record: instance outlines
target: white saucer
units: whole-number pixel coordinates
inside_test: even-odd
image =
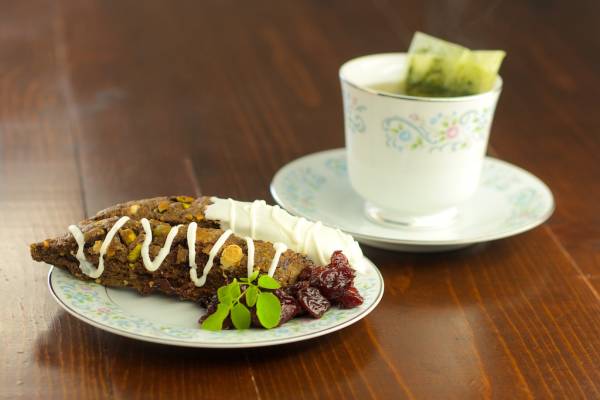
[[[426,252],[442,251],[515,235],[536,227],[549,218],[555,208],[551,191],[542,181],[528,172],[509,163],[489,157],[485,160],[479,187],[473,197],[466,203],[460,206],[458,216],[452,226],[436,229],[390,227],[372,222],[363,214],[363,200],[352,190],[347,174],[345,149],[334,149],[304,156],[287,164],[276,173],[271,184],[271,192],[276,202],[291,213],[312,220],[319,220],[327,225],[339,228],[355,237],[359,242],[375,247],[403,251]]]
[[[365,259],[366,272],[356,275],[355,285],[364,299],[364,303],[358,307],[350,309],[331,308],[320,319],[296,318],[277,328],[268,330],[264,329],[228,330],[213,332],[200,329],[197,321],[205,311],[196,304],[157,294],[150,296],[142,296],[131,290],[108,288],[95,283],[77,279],[59,268],[51,268],[48,277],[49,289],[56,301],[69,313],[80,320],[103,330],[134,339],[176,346],[210,348],[236,348],[268,346],[307,340],[336,331],[355,323],[370,313],[377,305],[383,296],[384,282],[380,272],[369,260]]]

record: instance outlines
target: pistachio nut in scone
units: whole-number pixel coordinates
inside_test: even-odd
[[[269,206],[263,201],[248,203],[209,197],[172,196],[128,202],[101,211],[94,216],[68,228],[68,234],[31,245],[31,254],[34,260],[44,262],[66,270],[75,277],[112,287],[130,287],[145,295],[155,291],[208,305],[215,305],[217,289],[242,279],[246,280],[246,288],[253,284],[247,279],[263,274],[282,290],[275,294],[284,305],[293,301],[300,304],[294,315],[299,314],[302,301],[307,304],[317,298],[313,285],[324,293],[335,294],[323,299],[345,307],[363,302],[352,283],[355,270],[361,270],[364,260],[359,246],[351,237],[335,229],[294,217],[276,206]],[[339,268],[325,273],[321,266],[336,264]],[[312,316],[323,315],[305,306],[305,310]]]
[[[127,216],[132,219],[139,220],[143,218],[164,222],[170,224],[184,224],[192,222],[196,222],[201,226],[211,228],[219,228],[218,221],[209,221],[205,220],[204,210],[211,202],[210,197],[202,197],[196,198],[188,196],[170,196],[168,197],[157,197],[143,200],[131,201],[113,206],[100,211],[88,220],[92,221],[96,221],[115,216]]]
[[[221,229],[197,227],[194,235],[195,265],[190,268],[190,254],[188,242],[189,225],[172,226],[155,220],[146,220],[152,236],[146,234],[142,222],[129,219],[115,231],[110,229],[124,220],[116,216],[80,225],[83,246],[79,246],[76,236],[70,233],[55,239],[49,239],[31,246],[32,257],[37,261],[42,261],[66,270],[79,279],[90,280],[109,287],[131,287],[143,294],[157,291],[183,299],[197,301],[214,294],[216,289],[235,277],[241,277],[247,275],[247,241],[232,234],[226,237]],[[283,285],[294,283],[295,279],[302,269],[313,264],[307,257],[288,250],[280,254],[274,277]],[[270,242],[254,241],[254,260],[253,267],[266,274],[277,251]],[[108,246],[103,246],[108,236],[110,241]],[[218,244],[220,251],[211,253]],[[209,263],[213,268],[205,269]]]

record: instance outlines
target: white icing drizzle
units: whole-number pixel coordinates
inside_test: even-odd
[[[100,249],[98,271],[98,277],[102,274],[104,270],[104,258],[103,260],[104,255],[107,251],[115,235],[118,231],[129,219],[129,217],[125,216],[119,219],[108,232],[102,244]]]
[[[289,245],[292,250],[305,254],[324,265],[335,250],[342,250],[349,259],[352,266],[359,271],[364,270],[362,253],[357,242],[339,230],[323,226],[321,222],[310,222],[303,218],[294,217],[277,206],[269,206],[261,199],[248,204],[229,199],[225,200],[213,197],[212,202],[205,210],[206,219],[219,221],[224,231],[210,250],[208,259],[203,269],[202,276],[198,278],[196,260],[196,243],[197,223],[193,222],[188,225],[187,234],[190,274],[190,278],[197,288],[203,286],[213,266],[214,259],[228,238],[234,233],[244,237],[247,247],[247,272],[249,277],[253,272],[255,261],[255,250],[254,239],[272,241],[275,253],[268,270],[268,275],[273,277],[282,254],[288,249],[288,245],[278,241],[283,235],[291,239]],[[130,218],[126,216],[119,219],[108,232],[100,248],[98,268],[86,259],[84,251],[86,238],[77,225],[71,225],[67,228],[76,241],[78,248],[75,256],[79,262],[80,269],[86,275],[94,279],[100,277],[104,270],[104,257],[116,233]],[[163,245],[154,260],[150,260],[149,249],[152,242],[152,232],[150,222],[142,217],[141,222],[145,235],[141,250],[143,265],[150,272],[156,271],[169,253],[173,242],[181,225],[173,226],[167,236]],[[238,213],[238,206],[244,212]]]
[[[232,199],[230,197],[228,200],[230,204],[230,215],[229,213],[230,223],[232,231],[235,229],[236,214],[236,210]]]
[[[280,226],[291,240],[296,244],[297,244],[299,240],[295,234],[294,229],[289,227],[284,222],[277,214],[282,212],[285,213],[278,205],[274,205],[272,209],[271,215],[273,220]]]
[[[84,251],[85,242],[83,233],[81,231],[76,225],[70,225],[68,229],[74,237],[78,245],[76,256],[80,263],[80,268],[83,273],[90,277],[95,279],[101,276],[104,270],[104,262],[103,258],[117,232],[130,218],[126,216],[122,216],[112,227],[107,234],[100,248],[99,257],[99,263],[97,268],[86,259]]]
[[[75,225],[70,225],[68,228],[69,231],[73,236],[78,246],[78,249],[75,256],[79,262],[80,270],[86,275],[95,278],[94,274],[98,271],[93,264],[86,259],[84,251],[85,241],[84,235],[79,228]]]
[[[279,260],[283,252],[287,251],[287,246],[283,243],[279,242],[277,242],[273,244],[274,250],[275,248],[275,253],[268,271],[268,275],[272,278],[274,274],[279,262]]]
[[[335,230],[341,242],[345,244],[346,245],[351,246],[353,245],[353,241],[338,228]]]
[[[263,201],[257,200],[255,200],[252,204],[250,208],[250,237],[255,237],[256,229],[256,214],[259,207],[267,204]],[[235,208],[235,203],[230,203],[230,208]],[[233,230],[233,226],[231,229]]]
[[[322,222],[317,222],[312,224],[306,233],[304,239],[302,243],[302,252],[306,252],[310,247],[311,240],[317,253],[318,260],[322,265],[326,265],[328,261],[325,257],[321,248],[319,241],[317,240],[318,234],[322,226]]]
[[[313,245],[317,243],[315,239],[314,240],[315,233],[319,228],[321,224],[322,223],[318,222],[316,223],[311,225],[305,235],[304,240],[302,244],[302,252],[306,252],[306,251],[309,247],[309,245],[312,238]],[[320,254],[319,253],[319,258],[322,258]]]
[[[197,275],[196,252],[196,243],[197,223],[193,222],[188,225],[187,235],[188,253],[189,264],[190,270],[190,278],[193,283],[197,286],[202,286],[199,279]]]
[[[320,245],[319,240],[317,240],[320,231],[323,224],[319,221],[314,224],[312,230],[311,229],[312,238],[316,251],[319,256],[319,260],[322,265],[326,265],[328,261],[325,257]]]
[[[303,217],[299,217],[301,218],[298,218],[294,226],[293,231],[293,238],[295,243],[300,243],[301,239],[302,226],[306,221]]]
[[[145,232],[145,237],[142,245],[141,252],[143,263],[146,269],[151,272],[156,271],[169,253],[173,241],[176,236],[181,225],[176,226],[171,228],[167,236],[164,244],[157,255],[154,260],[150,260],[149,247],[152,241],[152,232],[150,223],[146,218],[142,218],[140,221]]]
[[[220,236],[211,249],[209,253],[209,257],[205,266],[203,270],[203,275],[199,278],[197,286],[202,286],[205,284],[207,276],[211,269],[213,265],[214,259],[218,252],[225,243],[226,241],[233,232],[229,228]]]
[[[272,242],[285,242],[290,249],[306,255],[314,261],[326,265],[334,251],[341,250],[348,258],[351,266],[358,271],[362,272],[366,271],[367,266],[358,243],[349,235],[340,232],[336,229],[324,226],[320,223],[308,221],[306,219],[293,216],[276,206],[269,206],[263,201],[256,201],[252,203],[233,201],[212,197],[212,203],[205,208],[205,219],[218,221],[222,229],[230,229],[240,236],[249,236],[256,240],[262,240]],[[229,219],[233,209],[238,211],[233,225]]]
[[[125,216],[119,219],[108,232],[100,248],[99,264],[97,268],[86,259],[84,251],[85,241],[84,235],[76,225],[71,225],[67,228],[73,236],[78,246],[76,257],[80,263],[80,268],[84,274],[94,279],[100,277],[104,270],[104,262],[103,258],[117,232],[130,218]],[[203,286],[214,263],[214,259],[233,231],[229,229],[222,233],[209,252],[209,256],[201,277],[197,275],[196,252],[196,243],[197,223],[193,222],[188,225],[187,233],[188,255],[191,281],[198,287]],[[144,267],[151,272],[156,271],[169,253],[175,238],[181,225],[173,226],[168,234],[162,247],[154,260],[150,260],[149,249],[152,242],[152,231],[150,222],[144,218],[140,220],[145,233],[144,243],[142,243],[141,254]],[[255,261],[255,248],[253,238],[245,237],[247,248],[247,272],[249,277],[253,272]],[[269,275],[273,275],[281,255],[287,248],[283,243],[274,243],[275,256],[268,271]]]
[[[253,239],[249,237],[245,237],[246,242],[247,246],[247,275],[249,278],[252,274],[254,269],[254,261],[255,249]]]

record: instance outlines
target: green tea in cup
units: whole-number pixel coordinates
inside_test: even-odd
[[[492,89],[496,81],[500,66],[505,56],[505,52],[500,50],[478,50],[472,51],[467,48],[417,31],[413,37],[408,54],[408,63],[405,70],[404,75],[393,81],[376,83],[369,88],[373,90],[393,94],[401,94],[422,97],[456,97],[472,95],[486,92]]]
[[[352,187],[364,200],[364,211],[368,218],[379,223],[405,227],[436,228],[447,226],[458,216],[458,206],[470,198],[477,189],[495,109],[502,87],[502,80],[497,73],[504,55],[502,51],[477,52],[416,32],[410,53],[389,53],[369,55],[350,60],[339,69],[343,95],[345,123],[345,135],[348,173]]]

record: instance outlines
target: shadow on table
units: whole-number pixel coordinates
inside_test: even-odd
[[[490,292],[489,290],[502,283],[493,281],[495,277],[505,275],[514,262],[512,258],[513,246],[520,237],[483,243],[456,250],[434,253],[419,253],[397,252],[362,246],[365,255],[375,263],[382,273],[385,283],[384,302],[411,303],[427,299],[428,306],[451,307],[456,305],[456,296],[470,289],[481,289],[480,297],[460,296],[467,305],[475,301],[485,301],[488,295],[493,295],[496,301],[514,294],[511,290]],[[520,290],[527,292],[543,287],[543,282],[530,282],[520,281]]]
[[[259,383],[272,379],[272,372],[278,368],[290,368],[299,367],[298,356],[306,354],[310,357],[303,357],[305,363],[320,357],[324,364],[335,350],[342,359],[348,358],[348,346],[353,348],[355,342],[359,342],[363,331],[362,322],[324,337],[283,345],[251,349],[196,349],[150,343],[119,336],[96,328],[78,320],[61,309],[53,319],[48,330],[36,338],[34,359],[40,368],[56,369],[55,373],[67,384],[65,390],[79,393],[89,387],[102,384],[110,390],[111,395],[130,397],[139,395],[140,385],[147,385],[150,379],[153,385],[181,385],[185,388],[190,382],[181,383],[187,379],[192,379],[203,388],[201,393],[225,393],[237,390],[236,385],[242,384],[247,385],[251,378]],[[354,374],[372,359],[373,348],[367,347],[350,372]],[[239,397],[239,392],[231,392],[234,399]],[[338,376],[331,376],[332,381]]]
[[[113,396],[136,397],[148,385],[160,393],[168,393],[175,388],[189,390],[190,381],[194,383],[194,395],[212,394],[221,397],[240,398],[240,386],[248,386],[251,382],[258,391],[278,393],[286,388],[302,391],[310,381],[315,388],[332,383],[349,390],[360,386],[359,382],[366,376],[375,381],[394,379],[389,366],[401,361],[411,373],[427,374],[437,371],[456,371],[439,385],[469,386],[464,376],[478,376],[478,366],[473,355],[474,350],[489,352],[489,357],[501,357],[495,347],[497,330],[487,313],[500,303],[520,308],[524,297],[529,299],[544,295],[544,274],[519,276],[519,285],[514,285],[514,276],[519,260],[513,257],[515,246],[529,246],[536,237],[525,237],[478,245],[451,252],[428,254],[397,253],[364,247],[365,253],[381,270],[386,286],[382,302],[367,318],[338,332],[318,338],[286,345],[252,349],[189,349],[143,342],[118,336],[92,327],[61,311],[55,316],[48,330],[36,338],[35,361],[39,367],[51,369],[70,387],[97,386],[100,379]],[[469,360],[458,370],[454,363],[457,358]]]
[[[363,253],[377,265],[380,269],[391,264],[395,267],[405,268],[406,267],[419,266],[419,268],[443,268],[447,262],[460,262],[479,257],[486,252],[495,252],[497,246],[501,241],[489,242],[481,243],[457,249],[438,252],[411,252],[386,250],[377,248],[362,244]]]

